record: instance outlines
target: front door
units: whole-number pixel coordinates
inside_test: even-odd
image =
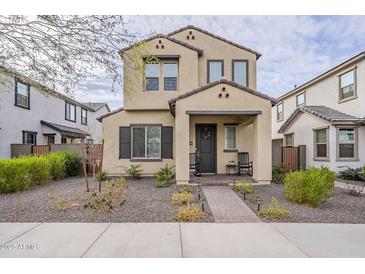
[[[216,124],[196,124],[196,147],[199,152],[200,158],[200,169],[202,173],[216,173]]]

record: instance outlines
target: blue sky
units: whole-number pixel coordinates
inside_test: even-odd
[[[128,29],[132,32],[139,34],[142,39],[152,33],[167,33],[186,25],[191,24],[202,28],[262,53],[257,63],[257,90],[267,94],[273,97],[277,97],[293,89],[295,85],[299,85],[341,62],[365,50],[365,16],[126,16]],[[99,78],[83,83],[75,95],[77,99],[84,101],[100,101],[107,102],[112,109],[122,106],[123,102],[122,95],[122,87],[118,86],[111,93],[111,82],[105,81],[101,75]]]

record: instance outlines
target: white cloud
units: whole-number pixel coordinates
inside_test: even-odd
[[[139,33],[141,37],[145,37],[152,33],[167,33],[186,25],[192,24],[231,40],[262,53],[262,57],[258,61],[258,70],[257,89],[271,96],[277,97],[290,90],[296,85],[300,85],[326,70],[363,50],[363,38],[365,34],[365,16],[332,16],[320,17],[298,16],[127,16],[130,31]],[[90,101],[107,101],[113,109],[122,105],[121,87],[114,93],[109,92],[111,84],[101,78],[94,81],[87,82],[76,95],[76,98],[86,98]]]

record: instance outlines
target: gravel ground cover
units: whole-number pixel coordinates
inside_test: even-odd
[[[290,217],[280,220],[270,220],[260,217],[263,222],[275,222],[308,223],[365,223],[365,195],[358,197],[347,194],[345,190],[335,187],[332,197],[319,207],[317,208],[313,208],[309,206],[295,204],[287,201],[283,194],[283,187],[284,186],[272,183],[271,185],[254,186],[254,191],[261,197],[261,207],[265,204],[270,203],[273,197],[277,198],[283,207],[289,210],[291,214]],[[243,195],[238,194],[241,199],[257,214],[257,203],[251,203],[248,199],[244,200]]]
[[[140,180],[127,183],[125,191],[125,203],[121,206],[116,206],[111,213],[94,213],[90,208],[85,209],[84,206],[90,199],[90,193],[85,192],[85,184],[83,178],[73,178],[33,187],[26,191],[9,194],[0,195],[0,222],[171,222],[175,221],[175,217],[178,207],[171,204],[170,200],[172,193],[178,191],[179,186],[175,185],[165,188],[156,188],[152,178],[144,178]],[[67,199],[73,206],[63,211],[58,210],[55,204],[55,198]],[[199,222],[215,222],[210,210],[208,204],[204,202],[205,212],[204,216]],[[194,186],[194,196],[197,203],[198,201],[198,188]],[[94,189],[92,183],[90,189]],[[202,199],[204,200],[204,195],[202,192]]]

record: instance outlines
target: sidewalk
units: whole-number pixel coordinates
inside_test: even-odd
[[[112,224],[104,223],[0,223],[0,257],[365,257],[365,225],[347,224],[278,224],[256,223],[116,223]]]

